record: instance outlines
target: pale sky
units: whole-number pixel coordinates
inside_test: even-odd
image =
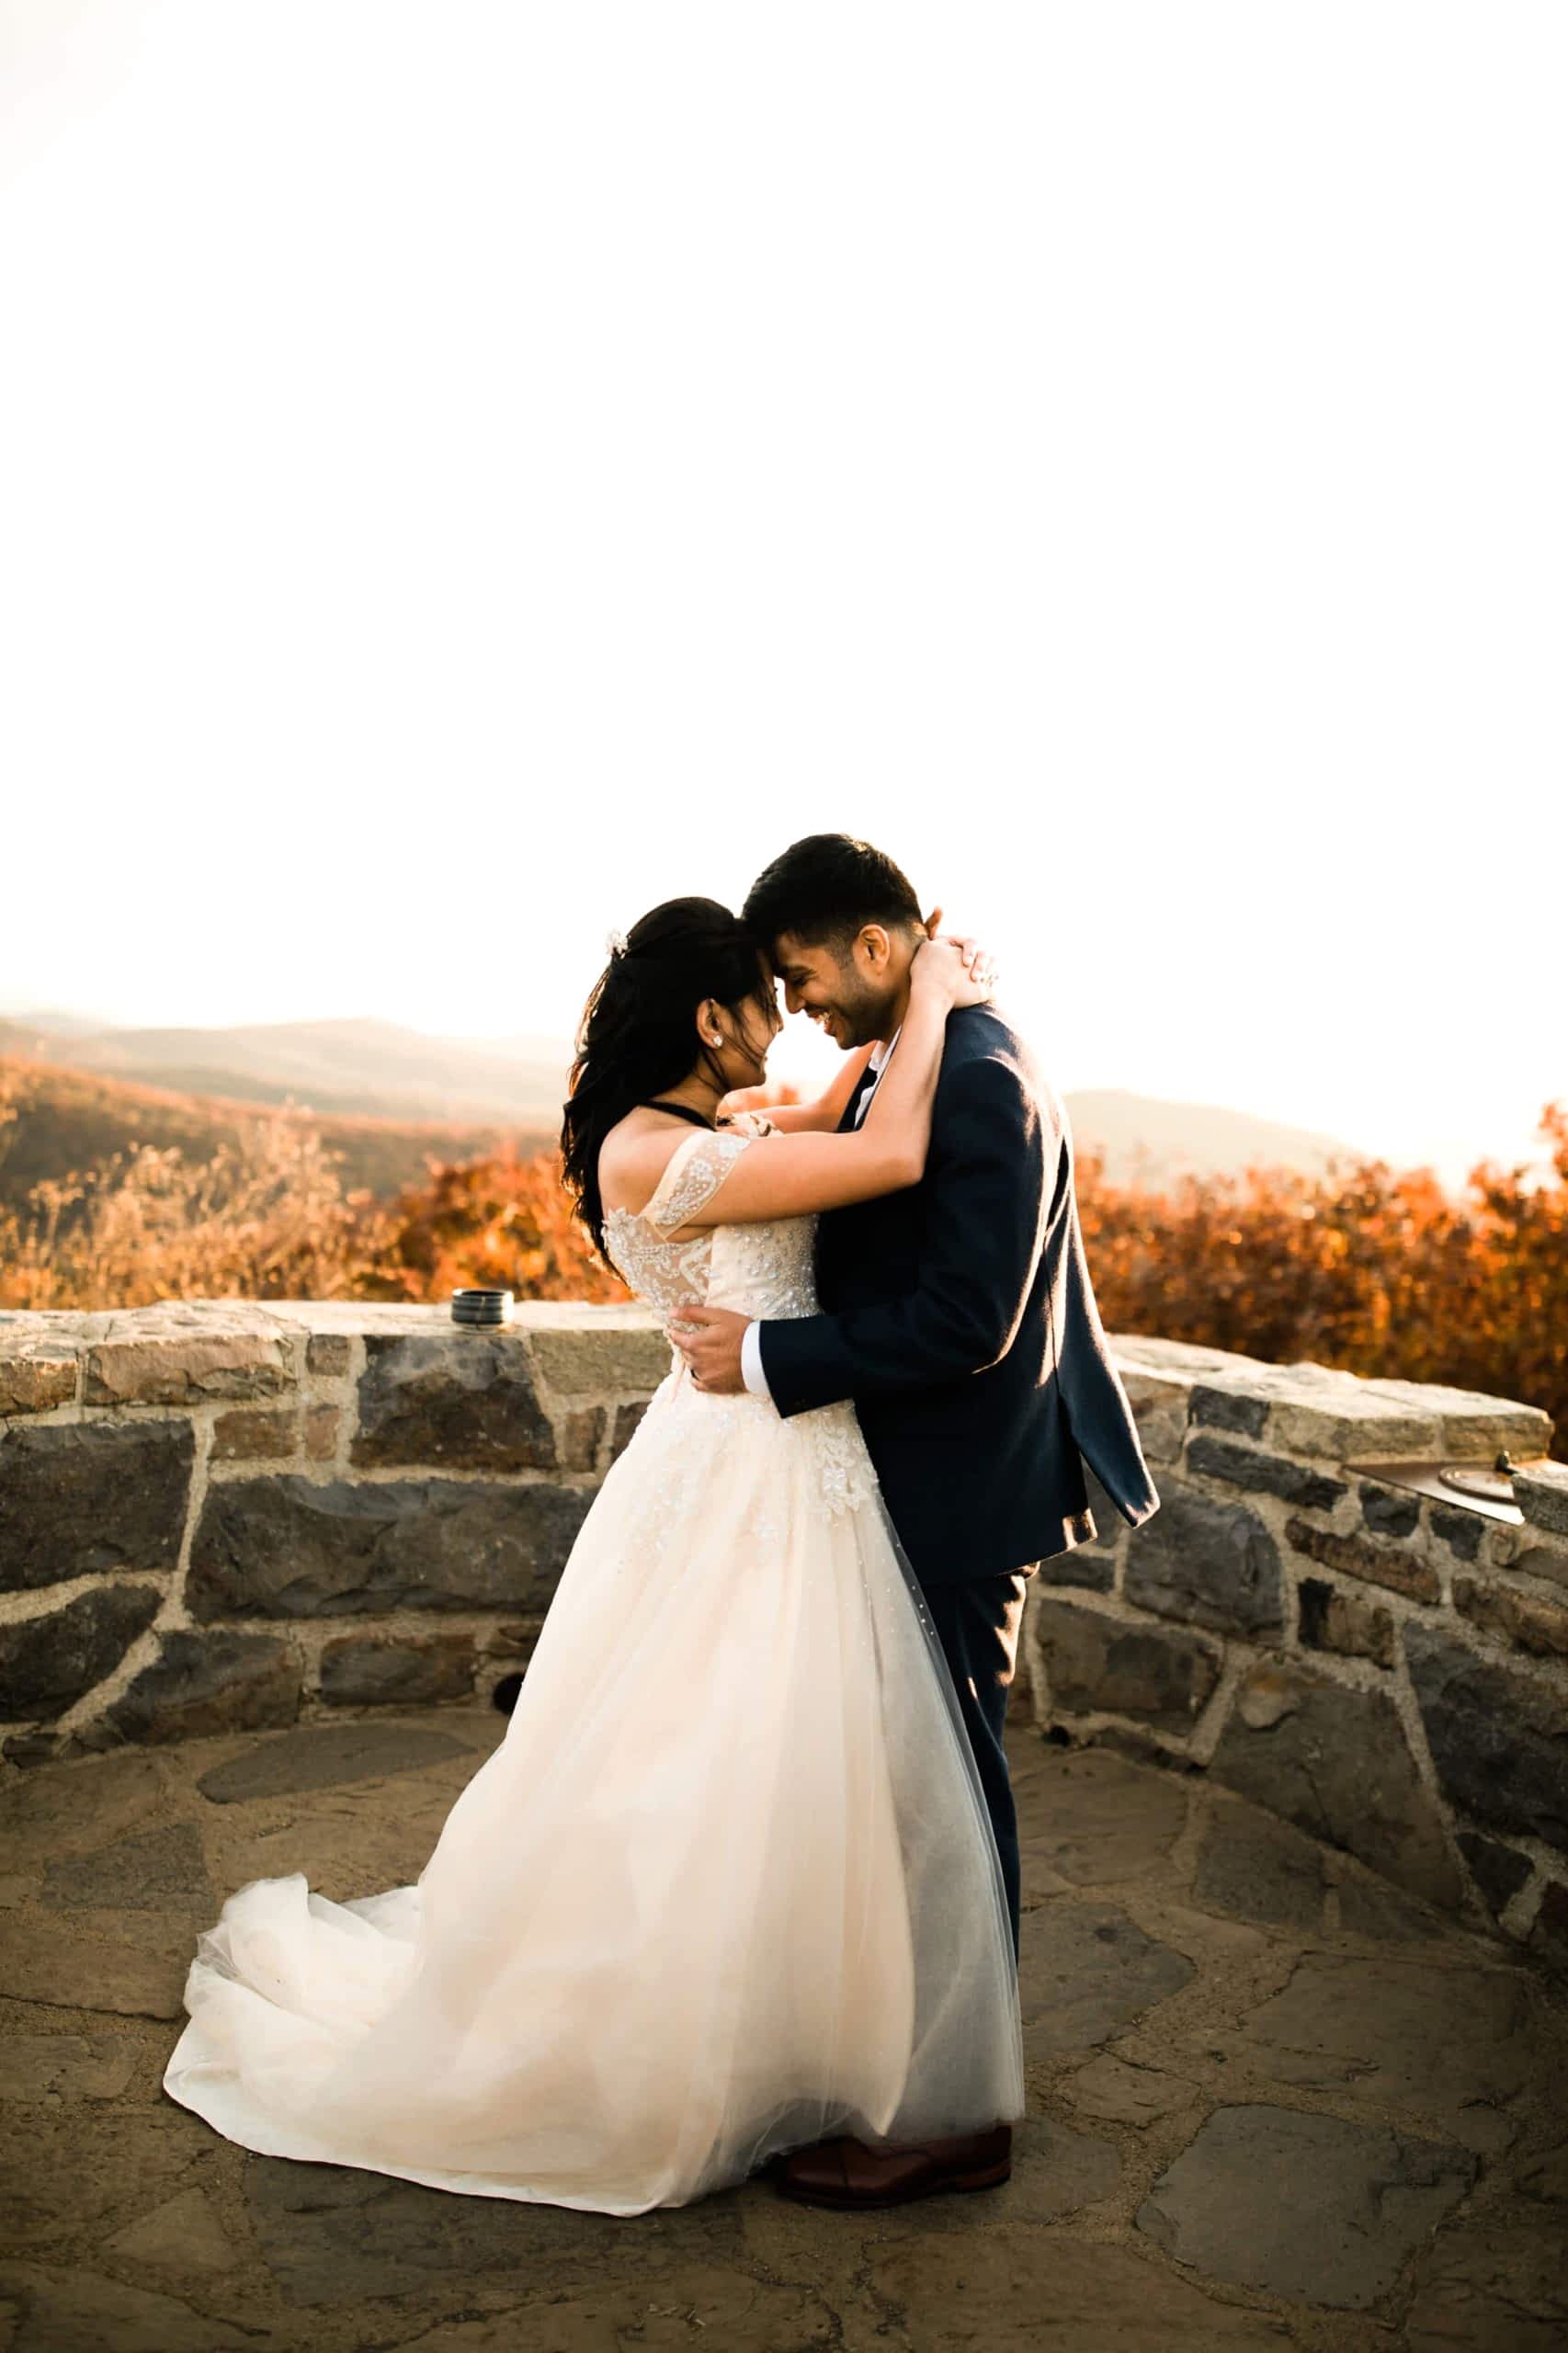
[[[59,1005],[156,1025],[375,1015],[439,1033],[569,1032],[611,927],[678,892],[738,901],[772,853],[824,826],[867,834],[998,952],[1007,1005],[1057,1081],[1237,1105],[1412,1161],[1527,1153],[1540,1102],[1568,1090],[1562,1009],[1568,878],[1568,15],[1557,0],[897,5],[396,0],[0,0],[0,1006]]]

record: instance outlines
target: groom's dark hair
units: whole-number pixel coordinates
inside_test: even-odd
[[[743,909],[743,921],[767,952],[783,933],[791,933],[806,946],[830,945],[841,952],[867,923],[876,923],[889,929],[924,928],[923,912],[911,882],[891,858],[867,843],[844,834],[819,834],[798,840],[771,863],[753,885]]]

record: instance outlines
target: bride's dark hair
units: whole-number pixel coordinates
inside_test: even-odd
[[[772,977],[757,938],[731,910],[710,899],[692,897],[666,902],[642,916],[611,955],[588,996],[577,1032],[562,1131],[562,1173],[575,1212],[608,1261],[597,1165],[603,1139],[633,1107],[679,1084],[702,1059],[722,1088],[725,1082],[722,1067],[695,1028],[696,1008],[710,997],[742,1020],[745,1003],[771,993]]]

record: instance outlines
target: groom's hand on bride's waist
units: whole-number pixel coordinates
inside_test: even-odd
[[[671,1339],[682,1352],[696,1384],[706,1393],[741,1393],[744,1386],[742,1371],[742,1343],[750,1318],[734,1311],[694,1305],[679,1309],[669,1326]]]

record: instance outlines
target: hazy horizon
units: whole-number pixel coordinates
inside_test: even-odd
[[[1568,17],[1531,0],[1501,15],[1403,1],[1279,13],[1234,0],[942,14],[881,6],[564,12],[415,0],[202,7],[197,0],[14,0],[0,28],[0,290],[7,528],[0,556],[6,879],[0,900],[0,999],[103,1008],[121,1027],[381,1017],[437,1037],[569,1036],[612,928],[666,896],[700,892],[732,904],[791,837],[827,827],[866,834],[998,954],[1005,1000],[1058,1085],[1230,1107],[1441,1170],[1532,1157],[1541,1104],[1568,1091],[1558,1027],[1568,733],[1560,671],[1568,524],[1568,322],[1553,302],[1568,165],[1558,126]],[[785,1059],[807,1073],[831,1050],[809,1035]]]
[[[370,1013],[325,1014],[281,1023],[118,1025],[82,1007],[30,1006],[0,996],[0,1025],[39,1020],[41,1058],[71,1065],[73,1035],[86,1029],[222,1038],[233,1030],[385,1028],[418,1042],[483,1051],[505,1047],[526,1069],[558,1057],[563,1072],[572,1050],[569,1039],[533,1031],[484,1034],[426,1030]],[[1085,1113],[1096,1101],[1173,1108],[1253,1123],[1262,1130],[1329,1147],[1336,1155],[1356,1158],[1392,1157],[1357,1135],[1317,1129],[1298,1120],[1277,1120],[1243,1100],[1196,1099],[1151,1089],[1124,1088],[1111,1082],[1090,1082],[1062,1089],[1073,1101],[1074,1128],[1086,1136]],[[770,1058],[770,1077],[811,1084],[826,1076],[838,1058],[835,1051],[801,1018],[787,1023]],[[1511,1151],[1454,1156],[1444,1162],[1426,1155],[1394,1165],[1431,1166],[1442,1182],[1455,1189],[1460,1188],[1475,1162],[1483,1157],[1544,1167],[1544,1148],[1531,1138]],[[1119,1113],[1107,1138],[1116,1165],[1136,1146],[1137,1131]],[[165,1085],[165,1081],[133,1065],[119,1070],[109,1063],[96,1066],[105,1077],[121,1076],[131,1084]],[[1152,1142],[1156,1161],[1168,1162],[1174,1140],[1168,1123],[1156,1122],[1162,1132]],[[1199,1129],[1190,1146],[1199,1164],[1211,1158],[1214,1139]],[[497,1115],[475,1111],[444,1116],[488,1125]],[[1308,1165],[1293,1151],[1278,1155],[1288,1165]],[[367,1065],[365,1082],[374,1093],[379,1074]],[[415,1115],[389,1109],[381,1115],[395,1120]],[[50,1022],[72,1025],[48,1035]],[[221,1096],[223,1088],[215,1083],[208,1091]]]

